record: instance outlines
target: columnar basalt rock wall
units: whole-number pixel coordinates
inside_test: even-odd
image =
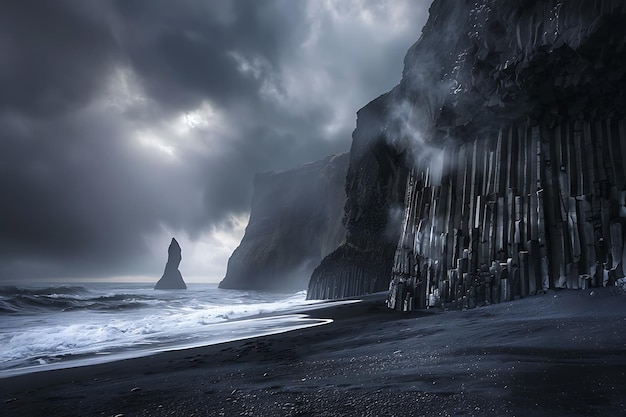
[[[392,278],[390,305],[403,310],[446,302],[473,304],[509,299],[553,287],[577,288],[608,283],[621,275],[623,239],[622,216],[625,185],[623,144],[626,107],[626,33],[623,22],[626,17],[626,2],[611,0],[585,0],[570,2],[556,0],[472,1],[435,0],[430,10],[430,18],[419,41],[407,53],[401,84],[360,111],[352,147],[353,153],[348,173],[346,214],[347,242],[323,261],[313,274],[309,288],[309,298],[329,298],[361,294],[382,289]],[[395,239],[395,250],[390,254],[389,241]]]
[[[594,121],[574,121],[549,128],[538,126],[511,126],[492,136],[459,145],[446,145],[441,150],[442,158],[417,161],[407,183],[402,233],[395,255],[389,302],[391,308],[407,310],[445,304],[466,308],[512,300],[552,288],[576,289],[611,284],[623,276],[626,211],[625,170],[622,161],[626,152],[626,120],[605,119]]]

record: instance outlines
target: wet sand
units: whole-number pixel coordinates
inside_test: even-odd
[[[626,298],[610,289],[580,291],[554,291],[521,300],[465,311],[431,310],[401,314],[385,310],[383,296],[372,296],[359,303],[313,310],[308,313],[313,317],[335,319],[332,324],[275,335],[78,368],[42,372],[0,379],[0,416],[329,416],[626,416]]]

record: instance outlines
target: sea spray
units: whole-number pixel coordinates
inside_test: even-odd
[[[151,352],[210,344],[318,325],[326,322],[312,320],[301,314],[285,314],[290,310],[315,303],[305,301],[306,293],[280,294],[217,289],[213,286],[192,284],[186,292],[154,291],[149,284],[85,284],[81,286],[0,287],[0,377],[56,367],[62,367],[132,356],[139,356]]]

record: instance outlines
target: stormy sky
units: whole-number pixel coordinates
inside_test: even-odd
[[[188,281],[216,282],[223,278],[228,257],[239,242],[247,222],[254,173],[286,169],[349,149],[358,109],[399,82],[405,50],[420,37],[430,1],[398,0],[155,0],[51,1],[3,0],[0,7],[0,279],[5,282],[28,279],[61,280],[158,279],[163,270],[171,237],[176,236],[184,250],[181,271]]]

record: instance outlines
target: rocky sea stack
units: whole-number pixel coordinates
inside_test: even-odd
[[[182,259],[181,252],[181,248],[175,238],[172,239],[168,249],[168,258],[163,275],[162,276],[155,286],[155,289],[162,289],[166,290],[175,289],[186,289],[187,287],[178,268]]]

